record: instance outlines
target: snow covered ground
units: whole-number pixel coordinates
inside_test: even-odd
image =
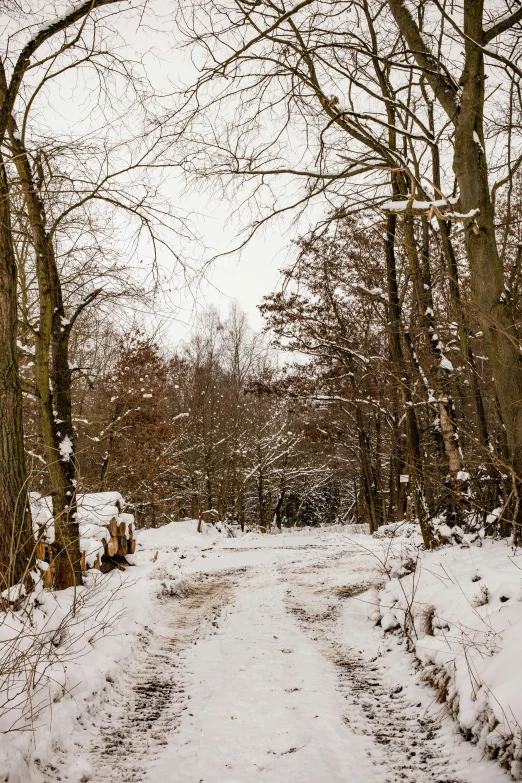
[[[102,577],[104,594],[117,589],[113,609],[124,611],[108,635],[77,634],[75,652],[62,667],[55,662],[54,678],[46,684],[50,704],[41,712],[33,734],[4,734],[0,741],[0,772],[8,783],[66,781],[70,783],[253,783],[429,783],[498,783],[511,779],[495,762],[484,759],[481,749],[463,740],[436,697],[436,691],[422,680],[423,670],[415,671],[404,634],[392,624],[386,633],[367,619],[378,603],[385,609],[382,563],[391,543],[335,527],[271,535],[251,534],[231,539],[211,528],[201,535],[191,520],[139,533],[132,569]],[[404,624],[398,601],[393,602],[396,624]],[[95,619],[87,613],[83,622],[95,628]],[[89,580],[100,578],[90,571]]]
[[[514,550],[506,540],[495,541],[485,539],[481,546],[447,547],[431,552],[423,552],[413,573],[389,580],[379,596],[379,610],[374,616],[388,632],[403,629],[423,666],[425,675],[441,693],[464,734],[480,744],[487,753],[507,766],[518,780],[522,772],[522,676],[520,669],[522,634],[522,552]],[[403,550],[403,558],[412,562],[416,556],[405,537],[399,545]],[[390,560],[393,578],[394,556]]]

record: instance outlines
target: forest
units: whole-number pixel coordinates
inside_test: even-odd
[[[483,751],[520,780],[520,730],[518,701],[498,709],[480,685],[466,692],[438,646],[449,627],[470,675],[491,695],[498,683],[468,660],[467,644],[487,658],[510,647],[483,607],[507,603],[517,591],[502,589],[522,541],[522,9],[518,0],[283,0],[44,0],[5,0],[0,9],[2,36],[0,69],[0,735],[13,729],[4,721],[14,681],[17,700],[27,690],[25,638],[38,661],[74,634],[77,595],[101,595],[135,566],[151,579],[166,579],[156,600],[189,600],[171,570],[186,566],[197,584],[203,580],[203,540],[228,558],[227,547],[277,548],[271,568],[285,569],[284,553],[303,537],[303,568],[326,569],[338,597],[381,590],[373,614],[376,625],[414,653],[465,737],[481,744],[488,731],[502,734]],[[263,258],[262,237],[276,237],[286,246],[276,286],[258,293],[262,327],[254,326],[239,297],[200,304],[199,291],[218,262],[234,277],[234,263],[253,246],[252,287]],[[447,565],[480,549],[484,572],[506,575],[469,598],[457,619],[438,618],[457,601],[453,592],[438,602],[433,562],[446,579],[480,581],[480,566]],[[59,639],[31,630],[50,595],[59,608]],[[305,630],[335,610],[304,605],[285,605]],[[228,772],[185,767],[186,779],[226,783]],[[107,779],[87,771],[53,778],[52,763],[33,781]],[[173,327],[182,302],[193,302],[188,330],[180,337]],[[413,765],[410,780],[465,780],[458,766],[424,779]],[[195,639],[204,640],[197,601],[185,606]],[[227,582],[212,605],[215,625],[234,585]],[[351,588],[334,580],[360,568],[368,575]],[[227,218],[212,237],[210,213],[218,205]],[[41,712],[18,707],[25,732]],[[313,560],[314,547],[333,548],[331,563]],[[328,779],[319,761],[314,780],[348,781],[344,770]],[[23,764],[5,781],[32,780]],[[244,605],[247,625],[258,621],[260,610]],[[429,636],[438,651],[427,654],[418,640]],[[468,697],[474,704],[468,727],[462,705]],[[301,781],[302,763],[284,780]],[[364,560],[372,552],[380,577]],[[469,630],[479,614],[485,628]],[[360,781],[381,781],[367,770]],[[233,239],[219,245],[226,227]]]

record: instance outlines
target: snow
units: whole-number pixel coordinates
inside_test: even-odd
[[[482,750],[460,740],[434,700],[433,692],[416,673],[400,632],[404,618],[398,600],[386,607],[385,597],[398,594],[411,577],[391,578],[378,600],[374,589],[382,583],[391,547],[399,565],[394,573],[404,571],[404,554],[416,550],[418,527],[400,522],[381,529],[379,538],[363,535],[350,526],[295,530],[273,535],[233,531],[224,526],[203,525],[203,534],[197,532],[198,520],[185,520],[137,533],[137,550],[126,573],[88,573],[85,587],[56,593],[37,589],[30,627],[50,640],[43,657],[50,665],[31,697],[43,705],[34,731],[0,735],[0,772],[11,782],[47,783],[59,779],[68,783],[138,780],[147,783],[298,783],[396,783],[427,783],[434,780],[458,780],[462,783],[499,783],[508,779],[497,765],[481,758]],[[522,593],[521,580],[496,580],[499,563],[486,554],[511,551],[486,545],[481,549],[451,549],[421,555],[445,557],[445,568],[467,564],[463,580],[478,568],[490,590],[492,611],[499,605],[512,610]],[[91,542],[113,515],[129,519],[118,492],[78,496],[81,534]],[[448,580],[438,578],[421,588],[423,602],[444,600],[466,622],[488,613],[444,593]],[[27,622],[19,611],[0,626],[0,650]],[[517,670],[513,653],[487,682],[507,684]],[[32,496],[34,518],[50,520],[49,500]],[[2,713],[0,700],[0,731],[14,718],[25,720],[20,707],[17,715]],[[423,567],[422,578],[431,578]]]
[[[492,29],[498,24],[505,21],[511,17],[513,13],[512,9],[508,8],[495,19],[492,19],[488,24],[484,26],[484,32],[487,33]]]
[[[176,783],[192,783],[199,780],[250,783],[255,775],[266,781],[318,781],[330,783],[347,780],[358,783],[371,779],[371,764],[343,720],[343,700],[337,690],[333,664],[328,665],[285,608],[285,585],[253,583],[228,611],[226,620],[216,634],[197,643],[191,653],[189,675],[193,684],[190,703],[190,712],[167,751],[150,770],[144,781],[173,781],[172,771],[176,770]]]
[[[384,297],[384,293],[381,287],[375,287],[371,289],[367,289],[362,286],[359,286],[359,289],[364,293],[366,293],[371,296],[382,297]]]
[[[484,151],[478,135],[476,131],[473,131],[473,138],[475,143],[479,146],[482,151]]]
[[[123,512],[124,500],[119,492],[102,492],[89,494],[79,493],[76,498],[76,519],[79,524],[81,551],[85,551],[87,564],[92,567],[97,553],[103,553],[102,539],[107,537],[107,526],[114,517],[118,524],[125,522],[127,531],[129,525],[134,522],[134,516]],[[45,541],[52,543],[55,537],[52,509],[52,501],[50,497],[43,497],[38,493],[32,492],[29,496],[35,535],[42,536]]]
[[[66,462],[70,460],[71,456],[73,453],[73,445],[71,439],[66,435],[60,443],[59,446],[59,451],[61,456],[61,460]]]
[[[65,20],[85,4],[85,0],[80,0],[80,1],[69,6],[64,12],[64,13],[38,26],[35,33],[32,37],[33,40],[42,33],[46,32],[55,25],[60,23]],[[86,10],[90,10],[88,6]]]
[[[17,346],[20,350],[29,355],[34,356],[35,354],[35,348],[33,347],[28,346],[24,344],[19,340],[17,340]]]
[[[453,371],[453,366],[451,362],[447,357],[443,356],[441,357],[440,364],[441,368],[448,371]]]
[[[477,208],[473,208],[475,209],[471,209],[466,213],[452,212],[445,215],[448,219],[452,219],[461,220],[471,219],[479,215],[481,211]]]
[[[443,209],[448,207],[448,205],[453,205],[457,203],[459,197],[450,197],[431,201],[425,200],[416,200],[410,201],[406,199],[398,200],[390,200],[381,205],[381,209],[385,211],[396,212],[403,212],[407,206],[411,209],[420,211],[424,210],[428,211],[432,207],[439,209]]]
[[[108,524],[113,516],[117,516],[124,507],[124,500],[120,493],[116,492],[99,492],[101,493],[83,494],[77,495],[78,517],[80,522],[83,520],[88,521],[92,520],[96,521],[98,525]]]
[[[439,210],[444,210],[449,206],[456,204],[459,198],[450,197],[447,199],[443,199],[430,201],[422,200],[389,200],[381,205],[381,209],[386,212],[392,212],[400,214],[408,210],[423,212],[427,212],[433,207]],[[461,222],[471,220],[480,214],[479,208],[474,208],[465,213],[453,211],[444,211],[444,220],[453,220]]]
[[[100,493],[85,494],[79,493],[76,498],[76,519],[79,524],[81,540],[81,548],[88,553],[102,549],[100,542],[103,537],[107,538],[107,526],[114,517],[119,524],[125,521],[127,530],[128,525],[134,523],[134,516],[123,512],[124,500],[119,492],[102,492]],[[40,534],[43,528],[44,534],[43,538],[51,544],[54,540],[54,526],[52,510],[52,501],[50,497],[43,497],[38,493],[32,492],[29,497],[33,523],[34,534]],[[91,564],[91,558],[86,560]]]
[[[519,671],[520,643],[522,636],[522,555],[512,551],[506,541],[480,540],[481,546],[449,547],[438,551],[422,553],[415,575],[392,579],[380,595],[380,612],[385,623],[383,630],[390,628],[390,615],[396,619],[398,627],[404,625],[405,613],[414,618],[415,626],[412,636],[416,655],[432,677],[446,676],[449,682],[448,701],[461,729],[468,732],[486,753],[498,756],[509,767],[517,780],[521,772],[522,678]],[[439,527],[439,533],[448,539],[455,532],[446,525]],[[426,613],[428,609],[433,618],[432,629],[426,630]],[[502,510],[498,508],[487,520],[494,522]]]

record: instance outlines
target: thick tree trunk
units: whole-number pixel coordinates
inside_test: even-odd
[[[453,311],[458,327],[459,343],[463,360],[467,369],[468,379],[472,388],[473,402],[475,410],[478,439],[481,446],[489,452],[489,437],[483,400],[478,378],[475,359],[471,345],[468,326],[461,299],[457,265],[449,231],[449,224],[444,221],[439,221],[439,226],[444,256],[448,265],[449,288]]]
[[[14,150],[14,160],[24,196],[36,257],[36,267],[39,295],[39,328],[36,337],[35,362],[35,380],[39,400],[41,424],[47,465],[51,481],[55,535],[53,547],[54,569],[54,585],[59,589],[82,583],[79,531],[76,519],[76,475],[74,451],[75,435],[72,421],[71,398],[71,375],[68,358],[69,325],[65,318],[60,281],[52,240],[47,231],[45,212],[25,149],[12,119],[9,124],[10,140]]]
[[[9,192],[4,163],[0,156],[0,591],[17,584],[20,580],[27,581],[34,559],[34,545],[31,518],[28,503],[22,419],[22,396],[18,369],[17,350],[17,272],[12,240]]]
[[[520,494],[522,478],[522,358],[517,340],[514,319],[504,285],[504,269],[498,250],[495,234],[494,212],[489,189],[487,162],[484,150],[483,115],[485,78],[483,56],[475,47],[467,42],[461,108],[456,126],[454,168],[459,186],[462,213],[479,209],[475,224],[467,228],[465,240],[471,275],[471,288],[493,375],[507,438],[516,494]],[[482,38],[482,2],[470,4],[469,0],[465,5],[465,34],[478,35],[477,41]],[[522,523],[522,504],[518,503],[517,524]]]
[[[412,216],[405,216],[404,222],[405,250],[410,263],[410,268],[414,282],[415,298],[420,321],[427,338],[428,348],[432,357],[431,365],[428,371],[428,395],[438,416],[443,444],[450,475],[451,486],[454,497],[451,503],[451,512],[455,513],[459,522],[462,503],[461,482],[458,475],[463,469],[463,461],[459,446],[459,439],[453,411],[449,373],[442,365],[444,359],[434,319],[433,300],[431,290],[431,276],[429,268],[429,251],[424,241],[421,265],[416,244]],[[427,218],[422,218],[423,230],[427,225]]]
[[[446,263],[449,285],[449,291],[453,312],[458,330],[459,344],[463,361],[466,368],[469,382],[472,390],[473,400],[476,416],[476,423],[479,443],[487,452],[486,460],[490,461],[490,447],[487,424],[483,400],[478,378],[475,359],[471,345],[468,324],[461,297],[457,262],[451,238],[451,224],[439,218],[438,223],[443,258]],[[433,179],[436,190],[441,193],[440,159],[438,148],[435,144],[432,148],[432,157]],[[429,102],[430,131],[435,135],[435,129],[433,115],[433,104]]]

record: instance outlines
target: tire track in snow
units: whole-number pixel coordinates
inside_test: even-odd
[[[185,673],[186,659],[195,640],[206,633],[211,633],[222,610],[231,601],[236,582],[233,575],[246,569],[237,569],[211,574],[200,573],[181,585],[162,583],[154,609],[154,620],[143,635],[134,659],[115,681],[109,680],[107,695],[101,706],[93,706],[83,718],[83,728],[89,737],[79,737],[77,745],[87,752],[94,773],[84,779],[97,783],[141,783],[150,764],[168,742],[168,737],[179,725],[190,704]],[[47,783],[70,780],[64,768],[68,761],[57,756],[54,764],[41,770]]]
[[[151,760],[159,754],[168,741],[168,736],[179,726],[184,712],[188,710],[190,702],[185,675],[185,660],[191,646],[198,637],[211,630],[222,610],[231,600],[235,582],[230,578],[234,572],[222,572],[218,574],[197,574],[181,594],[176,590],[171,594],[166,590],[161,598],[163,623],[157,632],[152,634],[140,658],[119,685],[121,700],[107,711],[100,726],[100,740],[91,750],[96,772],[92,783],[140,783]]]
[[[356,735],[365,735],[372,740],[371,758],[376,769],[376,780],[386,783],[469,783],[453,767],[445,741],[439,736],[442,728],[442,711],[426,711],[406,697],[401,686],[395,687],[386,682],[375,659],[370,661],[353,648],[342,647],[337,640],[336,625],[341,609],[342,590],[336,601],[332,601],[332,592],[320,588],[312,590],[298,575],[303,570],[294,569],[299,581],[292,581],[287,590],[287,606],[307,635],[321,647],[323,654],[335,664],[338,674],[338,687],[349,705],[345,714],[345,721]],[[359,589],[352,587],[344,593],[345,598],[367,591],[369,584],[362,584]],[[292,575],[286,571],[284,578],[288,583]]]
[[[355,732],[372,736],[376,744],[382,748],[381,758],[376,762],[388,768],[389,774],[384,775],[386,783],[405,781],[413,783],[465,783],[451,767],[444,744],[438,737],[442,725],[435,716],[419,713],[419,709],[403,697],[401,686],[390,689],[380,678],[378,668],[359,657],[352,650],[341,652],[335,660],[339,673],[340,691],[357,711],[346,718]]]

